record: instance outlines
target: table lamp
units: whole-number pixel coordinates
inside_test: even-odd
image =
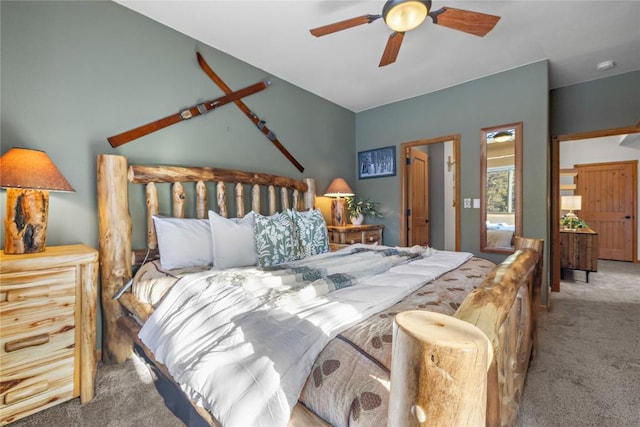
[[[575,230],[573,223],[577,216],[573,212],[573,210],[581,210],[581,195],[575,195],[571,196],[561,196],[561,210],[570,210],[566,215],[569,219],[570,224],[568,229]]]
[[[48,216],[49,191],[60,191],[71,192],[75,191],[44,151],[13,147],[0,158],[0,187],[7,189],[6,202],[5,231],[5,239],[4,254],[38,253],[45,250],[46,231]]]
[[[335,178],[330,184],[324,194],[324,196],[333,198],[331,205],[331,221],[333,226],[346,226],[346,218],[347,218],[345,197],[354,197],[354,192],[349,186],[343,178]]]

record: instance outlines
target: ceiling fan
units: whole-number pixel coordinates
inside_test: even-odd
[[[501,17],[497,16],[448,7],[443,7],[435,11],[431,11],[431,0],[387,0],[384,5],[381,14],[375,15],[368,14],[319,27],[310,30],[311,34],[317,37],[323,36],[364,24],[369,24],[383,17],[386,24],[393,32],[389,37],[380,62],[379,68],[395,62],[405,33],[420,26],[428,16],[432,18],[432,23],[482,37],[492,30]]]

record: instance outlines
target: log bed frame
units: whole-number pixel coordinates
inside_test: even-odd
[[[536,314],[540,301],[543,240],[515,237],[516,252],[495,268],[478,288],[469,294],[453,316],[421,311],[410,311],[398,314],[394,323],[389,414],[388,425],[424,425],[517,426],[519,405],[530,358],[535,352],[536,330]],[[195,183],[195,212],[197,218],[206,218],[208,210],[207,184],[215,185],[217,210],[221,216],[229,216],[226,187],[235,184],[235,216],[240,217],[246,213],[245,199],[250,198],[250,209],[271,214],[285,208],[308,209],[314,206],[315,184],[312,179],[299,180],[273,175],[203,167],[129,165],[124,156],[100,154],[97,160],[99,239],[103,328],[102,358],[105,363],[122,363],[132,355],[135,342],[171,381],[168,371],[138,339],[140,325],[135,319],[145,321],[153,311],[152,306],[139,301],[127,291],[117,301],[112,298],[132,277],[133,267],[148,259],[158,259],[157,241],[151,217],[159,213],[157,184],[171,184],[172,217],[185,217],[187,196],[184,183]],[[147,248],[136,250],[132,249],[132,220],[129,210],[130,184],[141,184],[146,198]],[[328,426],[325,422],[299,404],[294,409],[288,426]],[[208,412],[194,404],[195,409],[210,425],[219,425]],[[245,197],[245,187],[251,187],[250,197]],[[261,201],[261,196],[267,193],[266,207]]]

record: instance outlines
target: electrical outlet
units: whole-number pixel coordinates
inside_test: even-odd
[[[463,202],[463,206],[466,210],[467,209],[471,208],[471,199],[469,198],[465,198]]]

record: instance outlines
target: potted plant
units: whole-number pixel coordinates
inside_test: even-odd
[[[587,224],[576,216],[577,215],[567,213],[567,214],[563,215],[560,220],[560,224],[563,230],[569,230],[574,231],[577,229],[587,228]]]
[[[365,216],[370,216],[382,218],[383,216],[377,209],[379,203],[368,199],[359,198],[357,201],[354,197],[348,197],[346,200],[346,207],[352,223],[358,225],[362,223]]]

